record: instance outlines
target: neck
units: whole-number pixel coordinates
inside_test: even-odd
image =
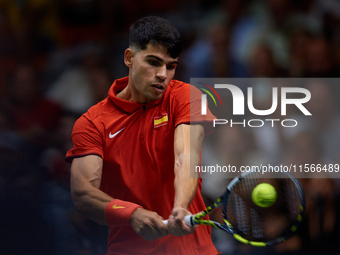
[[[148,100],[141,95],[137,90],[130,80],[127,86],[120,92],[117,95],[117,97],[127,101],[143,104],[148,102]]]

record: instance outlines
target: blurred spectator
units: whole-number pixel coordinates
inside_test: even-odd
[[[55,134],[55,138],[57,142],[55,145],[45,149],[41,156],[40,164],[48,174],[43,186],[45,195],[44,208],[44,218],[48,219],[48,224],[51,234],[53,234],[54,254],[59,255],[90,254],[105,254],[106,250],[106,242],[108,231],[107,227],[98,225],[87,219],[76,211],[73,205],[70,192],[70,165],[64,159],[66,152],[73,147],[71,137],[73,126],[79,116],[72,113],[65,113],[60,119]]]
[[[320,139],[322,148],[324,152],[322,160],[328,163],[332,162],[336,162],[338,156],[340,152],[340,121],[339,114],[335,108],[335,103],[334,92],[338,90],[336,90],[337,85],[332,83],[332,79],[313,79],[305,86],[310,91],[312,96],[310,101],[306,104],[306,108],[312,113],[312,117],[302,119],[301,125],[304,125],[307,129],[312,130],[316,133]],[[332,85],[328,84],[331,83]]]
[[[305,53],[304,73],[303,73],[305,77],[337,77],[337,72],[335,69],[333,57],[329,43],[323,38],[314,38],[307,41]]]
[[[88,41],[99,42],[103,42],[106,38],[107,35],[105,29],[106,28],[103,23],[103,15],[101,5],[101,1],[91,0],[84,1],[70,0],[59,0],[58,3],[58,17],[60,24],[60,34],[59,39],[61,47],[73,47],[77,45]]]
[[[274,60],[277,65],[281,68],[287,68],[288,62],[288,41],[289,27],[288,25],[293,15],[291,12],[292,8],[292,1],[282,0],[268,0],[264,1],[255,1],[254,12],[255,18],[259,24],[258,30],[253,40],[253,44],[249,46],[250,52],[253,52],[255,48],[259,45],[265,45],[271,48]],[[252,56],[248,53],[248,61]]]
[[[47,92],[47,96],[51,99],[59,103],[65,110],[80,114],[84,113],[91,106],[98,102],[97,95],[93,95],[93,91],[97,90],[97,84],[93,84],[93,78],[97,76],[98,69],[105,68],[103,52],[102,48],[95,44],[87,44],[80,48],[79,59],[80,63],[73,66],[63,72],[60,77]],[[106,75],[99,79],[105,79],[110,85],[111,83]],[[100,80],[99,88],[103,86]],[[102,98],[101,94],[100,98]]]
[[[11,29],[9,22],[5,14],[0,12],[0,93],[1,105],[3,105],[4,101],[8,99],[8,94],[7,81],[9,74],[13,71],[15,62],[16,52],[14,32]]]
[[[199,25],[198,39],[194,42],[182,56],[186,66],[185,73],[187,81],[191,77],[247,77],[246,60],[250,47],[254,41],[255,35],[258,25],[247,12],[249,1],[245,0],[240,1],[224,0],[205,16],[208,17],[202,21]]]
[[[230,45],[229,50],[230,58],[232,63],[230,67],[231,70],[230,75],[232,77],[247,77],[248,73],[246,67],[246,62],[253,45],[255,42],[256,35],[259,31],[260,25],[253,16],[251,9],[252,1],[246,0],[237,1],[229,0],[225,0],[221,2],[221,10],[225,12],[226,18],[226,25],[230,31],[230,39],[229,37]]]
[[[46,148],[41,156],[41,165],[47,170],[49,179],[58,182],[62,186],[68,189],[69,185],[69,172],[70,164],[66,163],[64,159],[64,155],[69,149],[73,147],[71,136],[73,126],[75,122],[79,116],[75,114],[71,113],[64,113],[61,117],[57,126],[54,134],[54,138],[56,142],[53,146]]]
[[[281,26],[291,15],[292,5],[292,1],[282,0],[266,0],[268,7],[269,10],[271,14],[271,18],[273,19],[274,23],[274,25],[279,26]]]
[[[298,30],[294,31],[290,39],[289,63],[288,72],[290,77],[303,77],[304,73],[305,62],[306,50],[306,45],[307,45],[309,41],[311,36],[307,31],[303,30]]]
[[[1,227],[0,236],[0,253],[9,255],[26,254],[54,254],[53,237],[47,223],[50,219],[43,218],[43,207],[42,176],[39,168],[32,164],[25,151],[16,150],[6,147],[0,146],[0,158],[1,162],[0,167],[0,201],[1,205],[0,216],[0,223]]]
[[[272,50],[269,46],[265,45],[259,45],[253,50],[250,61],[250,68],[249,72],[251,77],[265,77],[269,78],[278,77],[283,77],[287,76],[286,71],[279,67],[275,61],[274,56]]]
[[[11,94],[11,102],[9,111],[12,119],[14,131],[18,133],[21,138],[27,143],[39,150],[40,150],[52,142],[51,135],[59,120],[62,110],[60,106],[50,101],[43,97],[41,85],[34,68],[27,65],[19,65],[16,70],[13,78],[13,82],[10,90]]]
[[[228,51],[229,47],[229,32],[224,26],[220,24],[221,25],[213,25],[207,33],[205,37],[198,40],[182,54],[183,62],[185,65],[183,75],[185,76],[184,79],[189,82],[189,79],[193,77],[230,77],[230,56]]]
[[[91,86],[91,89],[93,97],[94,102],[96,103],[104,99],[108,96],[108,91],[112,83],[112,79],[111,76],[106,68],[102,67],[101,67],[93,69],[88,75]]]
[[[212,77],[229,77],[230,75],[231,61],[228,50],[229,49],[229,45],[230,35],[227,28],[223,27],[216,27],[213,32],[212,35],[211,41],[212,45],[212,49],[211,56],[215,56],[211,59],[210,63],[210,67],[212,72]]]
[[[302,131],[290,140],[290,144],[289,142],[290,147],[289,151],[285,154],[285,158],[284,160],[286,164],[292,164],[297,166],[307,164],[320,164],[325,163],[322,161],[323,155],[323,151],[320,142],[315,134],[311,132],[306,131]]]
[[[335,230],[336,218],[337,213],[335,203],[335,183],[333,179],[320,178],[320,174],[316,176],[316,173],[304,173],[304,179],[299,179],[304,189],[306,200],[306,219],[303,226],[301,227],[299,235],[302,241],[302,246],[299,250],[310,252],[323,252],[321,253],[333,252],[336,250],[335,245],[335,238],[336,234]],[[288,152],[284,161],[284,165],[288,165],[292,164],[298,166],[308,164],[320,164],[324,165],[323,157],[324,153],[320,142],[315,134],[311,132],[300,132],[291,142],[289,146],[290,150]],[[324,177],[328,176],[325,172]]]
[[[44,65],[46,60],[46,56],[50,51],[55,49],[58,30],[58,26],[56,16],[56,1],[40,0],[39,1],[33,0],[16,1],[6,0],[2,0],[0,3],[0,10],[2,10],[5,18],[13,33],[14,44],[15,48],[14,55],[21,61],[31,60],[40,67]]]
[[[54,254],[53,237],[47,224],[48,220],[43,217],[43,202],[44,194],[42,191],[42,187],[44,179],[44,173],[36,162],[37,156],[32,159],[31,146],[23,146],[23,140],[13,130],[10,119],[11,115],[7,112],[0,112],[0,201],[1,205],[0,216],[0,223],[1,227],[0,236],[0,253],[3,254]]]
[[[230,73],[231,61],[229,51],[228,52],[229,46],[230,31],[225,27],[221,25],[217,25],[212,27],[208,37],[204,40],[195,45],[188,53],[193,55],[193,59],[190,59],[190,56],[185,56],[183,61],[199,60],[191,63],[188,63],[186,71],[192,77],[229,77]]]
[[[335,0],[314,0],[314,5],[312,5],[311,12],[316,19],[320,19],[322,21],[324,34],[328,40],[336,39],[339,35],[339,29],[340,22],[339,24],[340,18],[340,5],[339,1]]]

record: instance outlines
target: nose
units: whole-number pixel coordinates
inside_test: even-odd
[[[163,65],[157,69],[156,77],[163,81],[166,80],[167,76],[167,70],[166,65]]]

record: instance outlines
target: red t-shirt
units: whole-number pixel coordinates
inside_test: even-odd
[[[179,124],[211,121],[214,117],[209,111],[207,115],[201,115],[200,97],[190,103],[190,94],[200,93],[198,89],[188,84],[172,80],[161,99],[143,104],[127,101],[116,97],[116,93],[124,89],[128,82],[128,76],[115,81],[109,91],[109,97],[89,109],[75,124],[72,135],[74,146],[66,155],[67,160],[77,157],[93,154],[103,158],[103,169],[100,189],[114,198],[136,203],[146,209],[156,212],[166,220],[172,212],[175,193],[174,186],[174,130]],[[131,226],[111,228],[108,240],[108,254],[183,254],[187,255],[202,254],[219,254],[211,241],[210,228],[206,226],[199,226],[194,233],[182,237],[170,236],[148,242],[136,234]],[[201,181],[196,195],[189,208],[193,214],[206,208],[200,193],[201,187]]]

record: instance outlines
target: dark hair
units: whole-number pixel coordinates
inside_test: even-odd
[[[182,48],[182,41],[181,36],[177,29],[167,20],[156,16],[149,16],[141,19],[131,25],[129,32],[129,43],[130,47],[135,46],[144,51],[149,43],[156,45],[160,45],[168,49],[168,53],[172,58],[176,58],[180,55]]]

